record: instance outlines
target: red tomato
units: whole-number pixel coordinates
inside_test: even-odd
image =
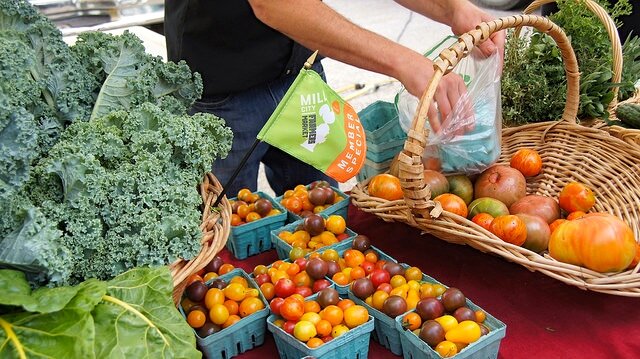
[[[375,268],[375,264],[371,262],[366,261],[362,263],[361,266],[364,270],[366,275],[368,275],[372,273]]]
[[[270,282],[270,278],[268,274],[264,273],[265,274],[260,274],[254,277],[256,282],[259,286],[267,282]]]
[[[382,283],[389,283],[391,278],[390,273],[387,271],[383,269],[374,269],[372,273],[369,276],[373,284],[374,288],[378,288]]]
[[[284,331],[292,335],[296,324],[296,321],[286,321],[283,325],[283,327],[282,327]]]
[[[312,288],[313,293],[316,293],[325,288],[329,287],[331,284],[331,282],[329,280],[325,279],[319,279],[315,281]]]
[[[448,193],[444,193],[434,198],[434,201],[439,202],[444,210],[448,212],[456,214],[466,218],[468,214],[468,209],[466,204],[463,199],[458,196],[454,194]]]
[[[491,214],[485,213],[479,213],[472,218],[472,222],[473,222],[486,229],[490,231],[491,231],[491,224],[494,218]]]
[[[295,293],[296,286],[294,282],[290,279],[286,278],[281,278],[276,282],[275,287],[275,296],[285,298]]]
[[[270,309],[274,314],[279,315],[280,315],[280,309],[282,305],[284,302],[284,298],[277,297],[273,299],[272,299],[270,303]]]
[[[390,283],[381,283],[380,285],[376,287],[376,290],[380,290],[385,292],[390,293],[393,288]]]
[[[307,297],[313,294],[314,292],[310,287],[306,286],[298,286],[300,287],[295,287],[294,293],[296,293],[302,295],[303,297]]]
[[[300,319],[304,313],[304,304],[302,300],[297,299],[293,297],[287,297],[280,308],[280,314],[284,319],[292,321],[296,321]]]
[[[307,263],[308,261],[306,258],[302,257],[297,259],[293,261],[299,266],[300,270],[300,271],[304,271],[306,268]]]

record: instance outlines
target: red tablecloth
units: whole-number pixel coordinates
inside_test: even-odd
[[[507,325],[506,336],[501,342],[498,358],[537,358],[589,359],[606,358],[640,358],[640,299],[609,295],[581,290],[498,257],[480,252],[470,247],[452,244],[428,235],[421,235],[419,230],[401,223],[389,223],[350,206],[348,224],[355,232],[371,237],[372,244],[402,262],[417,266],[426,273],[448,286],[454,286],[462,290],[468,298]],[[225,249],[221,254],[224,259],[250,272],[256,264],[268,264],[276,260],[277,256],[274,250],[239,261]],[[269,332],[264,345],[242,354],[239,358],[272,358],[278,354],[272,337]],[[370,345],[369,358],[399,358],[372,340]]]

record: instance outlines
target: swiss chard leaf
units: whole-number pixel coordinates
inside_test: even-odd
[[[0,317],[0,353],[0,357],[7,358],[95,358],[93,350],[95,337],[94,332],[93,318],[89,312],[83,312],[66,309],[52,313],[22,313]]]
[[[166,266],[156,268],[139,268],[125,273],[108,282],[107,294],[93,312],[96,338],[101,338],[96,341],[95,353],[97,357],[103,358],[201,358],[201,353],[195,348],[195,338],[192,330],[174,306],[171,297],[173,287],[170,274]]]

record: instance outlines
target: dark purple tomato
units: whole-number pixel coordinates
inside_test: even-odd
[[[476,321],[476,317],[475,312],[471,309],[467,307],[458,307],[453,313],[453,315],[459,323],[466,320],[475,321]]]
[[[195,281],[187,286],[186,290],[185,290],[187,298],[194,302],[199,302],[203,300],[207,292],[208,288],[203,282],[199,281]]]
[[[424,322],[421,328],[419,336],[421,339],[432,347],[434,347],[441,342],[445,340],[445,332],[443,328],[439,323],[434,320],[428,320]]]
[[[320,304],[321,308],[324,308],[330,305],[335,305],[340,301],[339,293],[333,288],[324,288],[318,292],[316,301]]]
[[[328,205],[333,204],[333,203],[335,200],[335,191],[330,187],[323,187],[324,192],[325,190],[326,199],[325,204]]]
[[[322,233],[325,229],[325,222],[324,218],[316,214],[314,214],[309,216],[304,219],[304,230],[308,232],[312,236],[316,236]]]
[[[357,250],[363,253],[371,248],[371,242],[369,238],[365,235],[359,234],[353,239],[352,246],[352,248]]]
[[[317,187],[312,189],[308,192],[308,196],[309,200],[313,205],[318,206],[323,205],[326,203],[327,199],[327,195],[324,190],[324,189],[320,187]]]
[[[205,338],[222,330],[221,326],[218,325],[208,321],[197,331],[198,335],[202,338]]]
[[[466,298],[463,293],[458,288],[450,287],[442,294],[441,299],[443,305],[444,305],[446,312],[452,312],[461,307],[466,306]]]
[[[360,298],[360,299],[364,300],[375,292],[375,288],[370,278],[364,277],[365,278],[360,278],[353,281],[350,287],[350,289],[356,297]]]
[[[419,314],[423,321],[437,318],[445,314],[445,309],[442,303],[438,299],[430,297],[422,299],[417,303],[415,312]]]
[[[327,261],[326,260],[328,269],[327,272],[327,276],[331,278],[332,278],[334,274],[341,271],[340,267],[338,263],[334,261]]]
[[[227,284],[225,280],[220,278],[217,278],[213,280],[210,285],[209,288],[213,288],[224,289],[227,285]]]
[[[219,256],[215,256],[205,267],[205,272],[211,272],[218,273],[219,269],[224,263],[223,259]]]
[[[259,199],[255,202],[255,211],[263,217],[267,216],[273,208],[273,206],[271,202],[267,199],[263,198]]]
[[[327,262],[319,258],[313,258],[308,261],[306,265],[306,271],[309,276],[313,279],[322,279],[327,275],[328,271],[328,266]]]
[[[384,264],[383,269],[390,273],[391,278],[395,275],[404,275],[405,269],[398,263],[391,261],[389,261]]]
[[[244,201],[240,200],[236,200],[232,205],[232,213],[237,213],[237,208],[242,205],[246,205],[248,204]]]
[[[407,304],[405,299],[399,296],[394,295],[388,297],[383,303],[382,312],[393,318],[406,312],[407,310]]]
[[[310,189],[313,189],[317,187],[330,187],[330,185],[328,181],[324,180],[319,180],[312,182],[310,186]]]

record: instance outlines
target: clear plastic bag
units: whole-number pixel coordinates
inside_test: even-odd
[[[467,93],[461,97],[445,120],[439,132],[430,131],[428,143],[423,154],[423,162],[433,169],[437,169],[446,174],[460,173],[471,174],[479,173],[494,164],[500,156],[502,116],[501,115],[500,90],[500,59],[497,52],[486,58],[477,48],[468,56],[461,60],[453,71],[462,76],[467,86]],[[403,89],[396,96],[396,104],[402,129],[407,133],[410,128],[419,100]],[[439,164],[440,168],[433,168],[434,163]],[[428,120],[425,125],[430,130]],[[473,111],[468,110],[473,107]]]

